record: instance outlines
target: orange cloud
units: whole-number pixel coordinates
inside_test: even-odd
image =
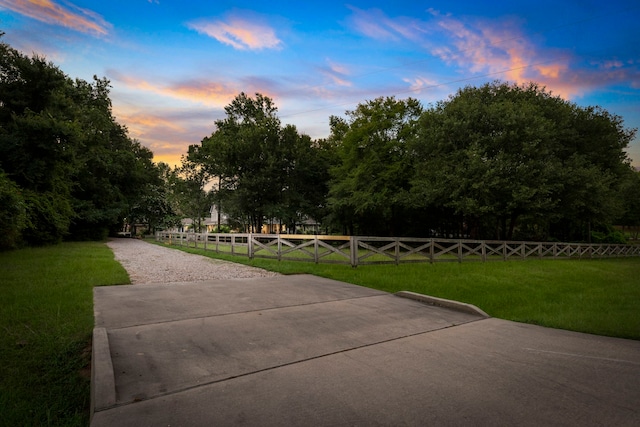
[[[169,109],[144,111],[132,110],[130,106],[121,106],[115,105],[114,114],[119,122],[127,126],[130,136],[140,141],[154,153],[154,161],[158,162],[162,161],[172,166],[180,165],[182,155],[187,154],[188,146],[198,142],[212,131],[212,119],[206,110],[183,110]]]
[[[236,17],[230,17],[227,22],[219,21],[198,20],[187,24],[189,28],[213,38],[238,50],[248,50],[277,49],[281,47],[282,42],[276,35],[274,30],[267,25],[257,21],[252,21],[246,18]]]
[[[63,26],[80,32],[93,34],[101,36],[107,35],[112,25],[104,20],[101,16],[92,11],[75,6],[69,3],[65,6],[58,4],[52,0],[0,0],[0,7],[11,10],[18,13],[46,23]]]
[[[172,85],[165,89],[167,93],[173,96],[196,101],[209,105],[218,106],[222,106],[228,104],[239,92],[236,88],[231,85],[208,81],[192,80]]]
[[[519,23],[513,20],[492,21],[470,20],[460,20],[432,9],[428,10],[431,20],[419,20],[407,17],[389,17],[377,9],[365,11],[353,8],[352,22],[356,30],[367,36],[378,40],[405,41],[413,42],[426,49],[449,65],[455,65],[462,71],[466,70],[474,74],[502,78],[520,84],[534,81],[546,87],[555,94],[568,98],[581,94],[591,86],[592,79],[585,73],[580,73],[578,77],[575,71],[570,71],[569,56],[565,53],[537,46],[520,30]],[[404,80],[411,85],[412,90],[419,90],[425,84],[418,78],[410,78]],[[621,62],[612,61],[603,65],[613,72]]]
[[[108,74],[112,78],[126,85],[131,88],[154,93],[160,95],[173,97],[201,103],[206,105],[220,107],[227,105],[240,91],[232,85],[204,80],[192,80],[166,85],[155,84],[139,78],[131,76],[127,76],[114,70],[110,70]]]
[[[176,122],[168,120],[156,115],[145,114],[141,113],[133,113],[131,114],[125,114],[121,116],[129,128],[137,128],[160,127],[174,131],[181,132],[185,131],[185,128]]]
[[[433,54],[448,62],[466,68],[475,73],[485,73],[489,75],[504,75],[507,80],[520,84],[532,81],[538,82],[557,95],[567,98],[581,94],[583,90],[575,79],[574,73],[569,73],[569,59],[566,54],[540,48],[534,45],[519,29],[516,22],[503,22],[498,25],[493,22],[476,22],[473,26],[450,17],[443,17],[437,23],[447,37],[452,38],[453,47],[438,47],[431,50]]]

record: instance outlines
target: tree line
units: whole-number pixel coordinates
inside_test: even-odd
[[[383,97],[361,103],[343,117],[331,116],[329,137],[313,140],[292,125],[283,125],[273,100],[261,94],[240,94],[224,109],[225,117],[216,121],[212,134],[190,146],[179,167],[153,163],[153,153],[131,137],[112,115],[109,80],[94,77],[92,82],[69,78],[55,65],[38,56],[27,56],[0,42],[0,249],[57,242],[63,239],[101,239],[129,225],[143,224],[148,231],[179,225],[182,218],[193,218],[194,230],[199,231],[212,203],[229,218],[231,229],[260,231],[265,221],[274,222],[293,234],[305,220],[312,219],[322,224],[322,232],[359,235],[579,241],[619,239],[611,225],[640,226],[640,175],[631,168],[625,150],[637,131],[625,128],[621,118],[597,107],[582,107],[557,97],[534,83],[520,86],[497,81],[477,87],[465,86],[447,99],[425,107],[413,98]]]
[[[92,82],[70,78],[53,64],[36,55],[29,57],[1,42],[0,47],[0,250],[25,245],[55,244],[64,238],[85,239],[104,239],[109,232],[118,231],[127,217],[142,209],[139,202],[163,186],[157,166],[152,161],[153,153],[128,136],[126,128],[117,123],[112,114],[108,80],[95,78]]]
[[[344,117],[331,116],[329,138],[314,140],[299,133],[293,125],[282,126],[272,100],[258,93],[254,98],[241,93],[225,108],[226,118],[215,122],[215,131],[198,145],[191,145],[183,163],[219,180],[211,193],[219,207],[236,221],[237,227],[258,231],[267,218],[286,225],[290,232],[307,217],[321,221],[326,232],[357,235],[447,237],[508,240],[621,241],[622,237],[611,225],[640,225],[640,175],[631,168],[625,150],[637,131],[624,127],[622,118],[597,107],[582,107],[560,98],[534,83],[519,85],[496,81],[477,87],[467,86],[445,100],[425,108],[418,100],[383,97],[361,103]]]

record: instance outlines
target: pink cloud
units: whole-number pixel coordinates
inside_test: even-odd
[[[224,44],[229,45],[236,49],[243,50],[279,49],[282,45],[282,41],[277,36],[273,28],[264,23],[259,19],[251,19],[234,15],[230,17],[225,21],[217,20],[199,20],[191,22],[187,24],[189,28],[213,38]]]
[[[176,111],[171,109],[147,110],[143,112],[125,105],[114,105],[114,113],[118,121],[126,125],[131,137],[139,140],[154,153],[154,161],[159,162],[161,161],[173,166],[181,164],[181,156],[186,153],[189,145],[198,143],[204,137],[210,134],[214,130],[213,123],[215,114],[209,109],[192,109]]]
[[[235,85],[228,83],[221,83],[203,79],[192,79],[174,83],[162,84],[151,82],[135,76],[129,76],[114,70],[109,70],[108,75],[113,79],[124,84],[130,88],[153,93],[163,96],[184,99],[189,101],[201,103],[210,106],[221,107],[229,103],[240,91]]]
[[[100,15],[90,10],[81,8],[71,4],[72,3],[59,4],[52,0],[0,0],[0,7],[5,8],[45,23],[63,26],[81,32],[102,36],[107,35],[112,25],[104,20]]]
[[[545,49],[535,45],[528,37],[521,32],[516,21],[504,21],[500,23],[479,21],[471,25],[449,17],[441,20],[440,25],[453,40],[454,49],[443,55],[439,50],[432,50],[434,54],[461,67],[476,73],[482,73],[490,75],[503,75],[505,79],[520,84],[535,81],[546,87],[557,95],[567,98],[581,95],[586,88],[575,79],[576,75],[570,68],[570,58],[568,54],[551,49]]]
[[[555,94],[568,99],[581,96],[590,90],[623,81],[640,86],[639,76],[633,76],[633,68],[625,60],[613,59],[585,67],[579,65],[580,58],[575,57],[567,51],[546,47],[536,42],[522,31],[522,25],[517,19],[507,18],[488,21],[480,19],[468,18],[460,19],[433,9],[427,9],[424,20],[408,17],[390,17],[378,9],[366,10],[351,8],[353,14],[351,21],[354,30],[368,37],[385,42],[410,42],[451,66],[455,66],[462,75],[497,78],[520,84],[532,81],[539,83]],[[403,80],[416,90],[421,88],[420,78],[410,77]]]

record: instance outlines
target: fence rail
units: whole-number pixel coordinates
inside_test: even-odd
[[[283,260],[346,264],[353,266],[375,264],[432,262],[503,261],[517,259],[585,259],[640,256],[640,245],[569,243],[489,241],[426,238],[396,238],[353,236],[299,235],[273,234],[224,234],[202,233],[158,232],[155,240],[190,247],[199,248],[227,254]]]

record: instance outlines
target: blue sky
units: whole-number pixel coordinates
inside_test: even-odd
[[[70,77],[90,80],[95,75],[108,78],[113,86],[111,95],[115,117],[129,129],[130,135],[155,152],[155,160],[177,165],[186,149],[214,131],[214,121],[225,116],[223,109],[239,92],[264,94],[275,100],[282,123],[290,123],[313,138],[328,137],[330,115],[341,115],[365,101],[381,96],[414,97],[426,105],[445,99],[465,85],[479,85],[496,79],[519,83],[534,81],[581,106],[598,105],[623,118],[627,128],[640,128],[640,2],[627,0],[597,1],[418,1],[246,1],[130,0],[91,1],[77,0],[0,0],[0,29],[5,32],[4,41],[27,54],[38,53],[56,64]],[[635,166],[640,166],[640,138],[636,138],[627,151]]]

